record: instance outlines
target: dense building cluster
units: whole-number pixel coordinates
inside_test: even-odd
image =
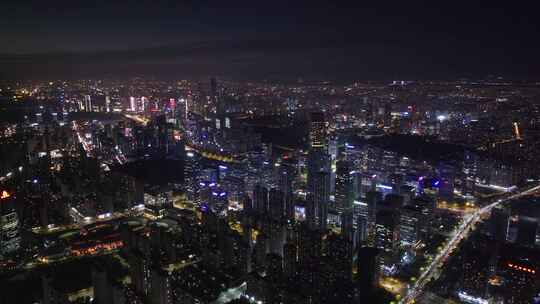
[[[0,266],[9,283],[16,285],[15,273],[24,272],[26,281],[37,286],[22,302],[61,303],[374,303],[422,301],[444,298],[465,302],[530,303],[540,290],[537,280],[540,221],[535,200],[529,196],[540,178],[537,148],[539,140],[538,84],[492,81],[357,83],[346,85],[323,83],[270,84],[228,82],[212,78],[208,81],[63,81],[1,84],[0,106],[12,115],[0,124],[0,212]],[[68,282],[75,268],[81,275]]]

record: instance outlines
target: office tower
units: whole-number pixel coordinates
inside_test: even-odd
[[[283,192],[275,188],[270,190],[269,195],[269,212],[272,219],[278,221],[282,219],[284,214],[285,208],[285,198]]]
[[[341,160],[336,163],[336,177],[335,200],[335,208],[340,214],[346,210],[352,209],[353,203],[355,199],[354,188],[354,177],[353,166],[352,162]]]
[[[187,198],[192,201],[196,203],[200,203],[200,187],[197,175],[200,171],[201,164],[200,163],[200,156],[192,151],[186,151],[184,158],[184,176],[186,191]]]
[[[292,185],[296,174],[294,166],[291,164],[286,163],[282,163],[277,170],[277,177],[276,179],[278,183],[278,187],[283,193],[285,197],[292,196]]]
[[[537,218],[521,215],[517,219],[517,232],[516,243],[526,247],[534,247],[536,243],[537,232],[539,226],[539,222]]]
[[[157,129],[157,133],[155,137],[157,137],[157,148],[159,152],[163,155],[168,155],[170,147],[172,147],[173,143],[173,133],[171,129],[171,125],[167,121],[165,115],[161,115],[155,118],[155,124]]]
[[[45,270],[41,275],[41,280],[43,304],[53,304],[57,303],[58,299],[57,300],[56,294],[53,288],[52,287],[53,276],[52,275],[51,270]]]
[[[84,103],[85,111],[87,112],[91,112],[93,111],[91,97],[90,95],[85,95],[84,98]]]
[[[312,229],[316,229],[318,225],[317,218],[317,209],[314,201],[314,197],[312,193],[307,193],[304,207],[305,211],[305,223]]]
[[[107,95],[105,98],[105,108],[106,112],[111,112],[111,108],[110,107],[111,101],[110,96]]]
[[[294,277],[297,273],[297,246],[293,242],[289,241],[287,242],[286,242],[283,249],[284,253],[283,257],[284,261],[284,273],[285,277],[289,279]]]
[[[454,196],[455,171],[455,169],[452,165],[441,163],[438,169],[439,181],[438,185],[439,192],[438,190],[439,196],[443,199],[448,200],[452,200]]]
[[[243,209],[244,213],[248,215],[252,213],[253,211],[253,202],[251,198],[247,195],[244,195],[242,201]]]
[[[356,244],[357,239],[356,238],[356,232],[354,229],[354,217],[352,208],[346,210],[341,213],[341,234],[344,239],[353,244]]]
[[[474,195],[478,168],[477,167],[477,155],[470,151],[465,151],[462,169],[463,178],[462,185],[462,194],[467,197],[473,197]]]
[[[407,205],[401,209],[400,216],[399,229],[399,233],[400,241],[402,245],[413,245],[420,240],[421,234],[421,227],[423,219],[422,211],[419,206],[415,205]]]
[[[366,195],[366,200],[368,212],[367,219],[367,241],[370,246],[374,246],[375,238],[375,233],[376,217],[378,206],[382,201],[382,193],[377,191],[369,191]]]
[[[338,156],[338,143],[337,139],[334,138],[328,141],[328,153],[330,156],[331,160],[336,160]]]
[[[233,259],[235,259],[237,266],[240,270],[242,274],[249,274],[252,270],[251,262],[252,256],[252,249],[250,241],[247,242],[243,240],[237,240],[235,243],[236,247],[235,252]]]
[[[268,197],[268,190],[264,187],[258,184],[257,184],[254,189],[253,194],[253,206],[255,210],[256,214],[263,215],[267,214],[268,210],[268,206],[269,202]]]
[[[332,273],[334,278],[331,278],[333,284],[337,283],[341,284],[352,281],[352,273],[353,251],[353,246],[352,242],[342,235],[331,234],[327,238],[327,255],[330,261],[330,264],[332,268]]]
[[[322,235],[319,230],[315,230],[310,228],[307,224],[303,223],[299,225],[298,236],[298,261],[301,267],[311,272],[315,271],[320,261],[321,252],[322,248]]]
[[[21,240],[19,219],[14,206],[15,202],[11,194],[4,190],[0,199],[0,256],[12,253],[16,251],[20,248]]]
[[[356,217],[357,235],[357,240],[360,244],[364,244],[368,238],[368,229],[369,213],[368,204],[364,201],[355,201],[353,208],[353,213]]]
[[[267,284],[267,292],[265,297],[265,301],[269,303],[284,303],[283,296],[284,298],[283,277],[283,261],[282,257],[276,254],[271,253],[267,255],[268,264],[266,276]]]
[[[216,215],[225,216],[227,211],[228,205],[228,199],[227,192],[226,192],[221,189],[217,188],[213,190],[212,190],[211,194],[210,199],[208,202],[208,205],[210,208]]]
[[[255,256],[254,254],[255,259],[254,263],[256,271],[260,272],[258,273],[262,273],[266,270],[267,264],[267,259],[266,261],[268,250],[268,240],[267,236],[263,233],[261,233],[257,235],[257,237],[256,242],[254,250]]]
[[[210,94],[211,100],[216,109],[216,114],[219,116],[221,114],[220,101],[218,95],[218,86],[217,79],[214,77],[213,76],[210,80],[210,90],[211,90]]]
[[[377,288],[378,284],[379,265],[378,258],[379,251],[375,248],[371,247],[362,247],[358,249],[357,258],[357,280],[360,291],[360,293],[366,295],[371,293]]]
[[[123,286],[116,282],[111,279],[108,266],[107,262],[104,264],[100,261],[93,264],[91,274],[94,298],[93,303],[99,304],[103,303],[108,304],[126,304],[126,299],[125,294]]]
[[[142,112],[146,112],[148,108],[149,101],[148,98],[147,98],[143,96],[142,98],[141,96],[141,105],[140,109]]]
[[[384,199],[378,206],[378,210],[386,209],[389,210],[399,212],[399,211],[404,205],[404,200],[403,196],[395,194],[387,194]]]
[[[245,195],[245,186],[244,179],[234,176],[226,176],[225,178],[221,179],[221,185],[223,188],[228,194],[229,201],[230,200],[236,202],[241,202]]]
[[[391,188],[392,186],[392,192],[395,194],[401,195],[401,192],[404,181],[404,176],[401,174],[390,174],[389,178],[388,178],[390,185]]]
[[[133,112],[137,112],[137,103],[135,97],[130,97],[130,110]]]
[[[284,198],[285,202],[285,212],[284,217],[285,215],[285,220],[291,223],[295,220],[295,206],[294,199],[292,195],[288,196],[287,196]]]
[[[317,172],[313,178],[313,201],[315,209],[316,215],[316,220],[321,231],[326,231],[327,227],[328,212],[328,208],[330,200],[330,174],[327,172]]]
[[[150,263],[149,258],[145,255],[138,251],[134,251],[130,257],[129,261],[130,267],[130,272],[133,284],[137,293],[142,296],[150,295],[151,283],[150,279],[151,275]]]
[[[501,208],[494,208],[491,213],[491,216],[488,223],[489,233],[492,239],[496,240],[495,241],[503,243],[506,239],[508,234],[510,215],[507,209]]]
[[[318,149],[314,149],[309,151],[307,162],[307,192],[313,192],[314,183],[313,185],[314,176],[319,172],[330,172],[330,162],[328,154],[323,151]]]
[[[278,283],[282,280],[283,276],[283,260],[281,256],[277,254],[273,253],[268,253],[266,259],[268,263],[267,271],[267,275],[268,275],[270,279],[274,284]]]
[[[396,213],[392,211],[388,210],[379,210],[376,215],[375,236],[375,247],[387,253],[392,251],[396,247],[397,243],[397,230],[397,226]]]
[[[362,173],[364,174],[360,174],[358,183],[359,183],[358,189],[358,193],[361,198],[365,198],[368,192],[371,191],[375,191],[376,189],[377,180],[376,175],[368,173]]]
[[[174,299],[173,298],[171,283],[171,276],[167,271],[157,268],[152,269],[151,281],[150,304],[172,304]]]
[[[326,138],[327,134],[325,118],[323,113],[317,112],[315,113],[311,113],[310,130],[309,134],[310,138],[310,141],[312,149],[323,149],[326,145]]]
[[[384,111],[383,118],[384,126],[386,127],[390,127],[392,122],[392,107],[391,103],[385,103],[383,113]]]

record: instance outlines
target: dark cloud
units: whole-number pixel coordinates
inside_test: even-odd
[[[540,49],[540,43],[536,37],[539,23],[532,6],[512,4],[484,6],[480,3],[418,3],[410,2],[344,5],[320,1],[250,1],[139,1],[134,3],[105,1],[65,1],[41,3],[30,5],[16,2],[5,4],[0,13],[0,37],[4,43],[0,51],[0,76],[6,78],[73,77],[100,77],[104,75],[126,76],[133,73],[167,77],[212,74],[222,74],[234,77],[263,77],[408,78],[480,76],[494,74],[526,78],[538,77],[540,64],[537,54]]]

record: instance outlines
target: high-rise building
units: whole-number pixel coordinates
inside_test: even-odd
[[[375,229],[377,214],[378,206],[382,201],[382,193],[377,191],[369,191],[366,195],[366,202],[368,211],[367,218],[367,241],[370,246],[375,246]]]
[[[290,279],[291,278],[295,276],[297,272],[297,247],[294,243],[290,242],[287,242],[284,246],[283,250],[284,252],[283,260],[284,264],[284,271],[285,277]]]
[[[477,155],[469,151],[466,151],[464,157],[463,163],[462,170],[463,179],[461,184],[462,188],[461,190],[463,195],[467,197],[471,197],[474,196],[475,187],[477,175]]]
[[[184,159],[184,176],[187,199],[192,201],[196,203],[200,203],[200,187],[197,175],[200,171],[201,164],[200,163],[200,156],[193,151],[186,151]]]
[[[0,205],[0,256],[12,253],[18,250],[20,247],[21,240],[19,219],[14,207],[14,201],[12,195],[5,190],[1,192]]]
[[[151,286],[151,280],[150,282],[151,275],[150,262],[149,258],[140,252],[136,251],[130,255],[130,269],[132,281],[136,292],[141,295],[145,296],[150,294]]]
[[[321,172],[325,172],[329,173],[331,171],[330,164],[329,156],[323,151],[319,149],[313,149],[308,153],[307,166],[307,192],[313,193],[315,185],[314,186],[315,176]]]
[[[327,255],[328,255],[332,269],[330,278],[334,281],[330,283],[332,284],[338,283],[341,284],[352,281],[353,248],[352,242],[347,239],[346,236],[331,234],[326,239],[328,251]]]
[[[423,216],[422,211],[419,206],[413,205],[407,205],[401,209],[400,216],[399,229],[399,233],[400,241],[402,245],[412,245],[419,241],[421,236],[421,227]]]
[[[313,178],[313,201],[315,209],[316,215],[316,220],[321,231],[325,231],[327,229],[328,213],[328,209],[330,201],[330,174],[327,172],[317,172]]]
[[[135,97],[131,96],[133,97],[130,97],[130,110],[133,112],[137,112],[137,103]]]
[[[438,170],[439,180],[438,184],[439,192],[438,190],[439,196],[443,199],[449,200],[453,199],[454,195],[455,172],[455,168],[452,165],[446,164],[440,164]]]
[[[507,239],[509,225],[510,215],[508,211],[503,208],[494,208],[491,213],[491,216],[489,222],[489,233],[492,239],[502,243]]]
[[[216,109],[216,114],[221,114],[220,110],[218,94],[218,86],[217,79],[214,77],[213,76],[210,80],[210,90],[211,90],[210,94],[211,100]]]
[[[376,215],[375,238],[375,247],[385,252],[390,252],[396,247],[398,239],[397,221],[395,212],[388,210],[379,210]]]
[[[368,204],[364,201],[354,201],[353,212],[356,218],[357,236],[358,236],[357,241],[362,244],[366,242],[368,238],[368,229],[369,213]]]
[[[84,98],[84,103],[85,111],[87,112],[91,112],[93,111],[91,97],[90,95],[85,95]]]
[[[92,274],[91,272],[93,290],[94,294],[94,298],[93,303],[99,304],[103,303],[110,304],[122,304],[126,303],[126,300],[124,288],[117,282],[112,279],[108,270],[109,265],[100,263],[95,263],[92,268]]]
[[[105,108],[106,112],[111,112],[111,106],[110,108],[111,101],[110,96],[107,95],[105,98]]]
[[[270,190],[269,195],[269,211],[271,218],[278,221],[282,219],[284,215],[285,211],[285,198],[283,192],[275,188]]]
[[[327,133],[325,120],[324,113],[317,112],[311,113],[310,130],[310,142],[312,148],[324,148],[326,145],[326,137]]]
[[[292,185],[296,174],[294,166],[290,164],[286,163],[282,163],[278,168],[276,171],[277,175],[278,188],[283,192],[286,197],[288,196],[292,196]]]
[[[378,265],[378,256],[379,252],[376,248],[368,247],[363,247],[358,250],[357,259],[357,272],[358,274],[357,279],[359,286],[360,292],[367,295],[374,291],[378,285],[378,276],[379,272]]]
[[[339,160],[336,165],[336,177],[335,200],[335,209],[340,213],[346,210],[352,209],[355,198],[354,191],[355,176],[353,170],[353,166],[351,162],[343,160]]]
[[[269,199],[268,196],[268,190],[264,187],[258,184],[254,187],[253,194],[253,206],[255,210],[255,212],[261,215],[266,214],[267,214],[268,210]]]
[[[156,268],[152,270],[151,281],[150,304],[172,304],[174,299],[173,298],[171,283],[171,276],[167,271],[160,269]]]

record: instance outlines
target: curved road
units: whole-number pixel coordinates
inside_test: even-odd
[[[539,185],[529,189],[519,192],[504,199],[500,199],[490,204],[479,209],[472,214],[465,216],[463,222],[453,234],[453,237],[448,241],[446,245],[437,255],[432,261],[432,262],[420,276],[414,285],[409,291],[406,296],[399,301],[400,304],[405,304],[414,303],[416,299],[423,291],[426,285],[433,277],[436,272],[436,269],[443,265],[447,258],[463,239],[467,238],[473,227],[481,220],[482,216],[490,212],[494,207],[511,200],[540,191],[540,185]]]

